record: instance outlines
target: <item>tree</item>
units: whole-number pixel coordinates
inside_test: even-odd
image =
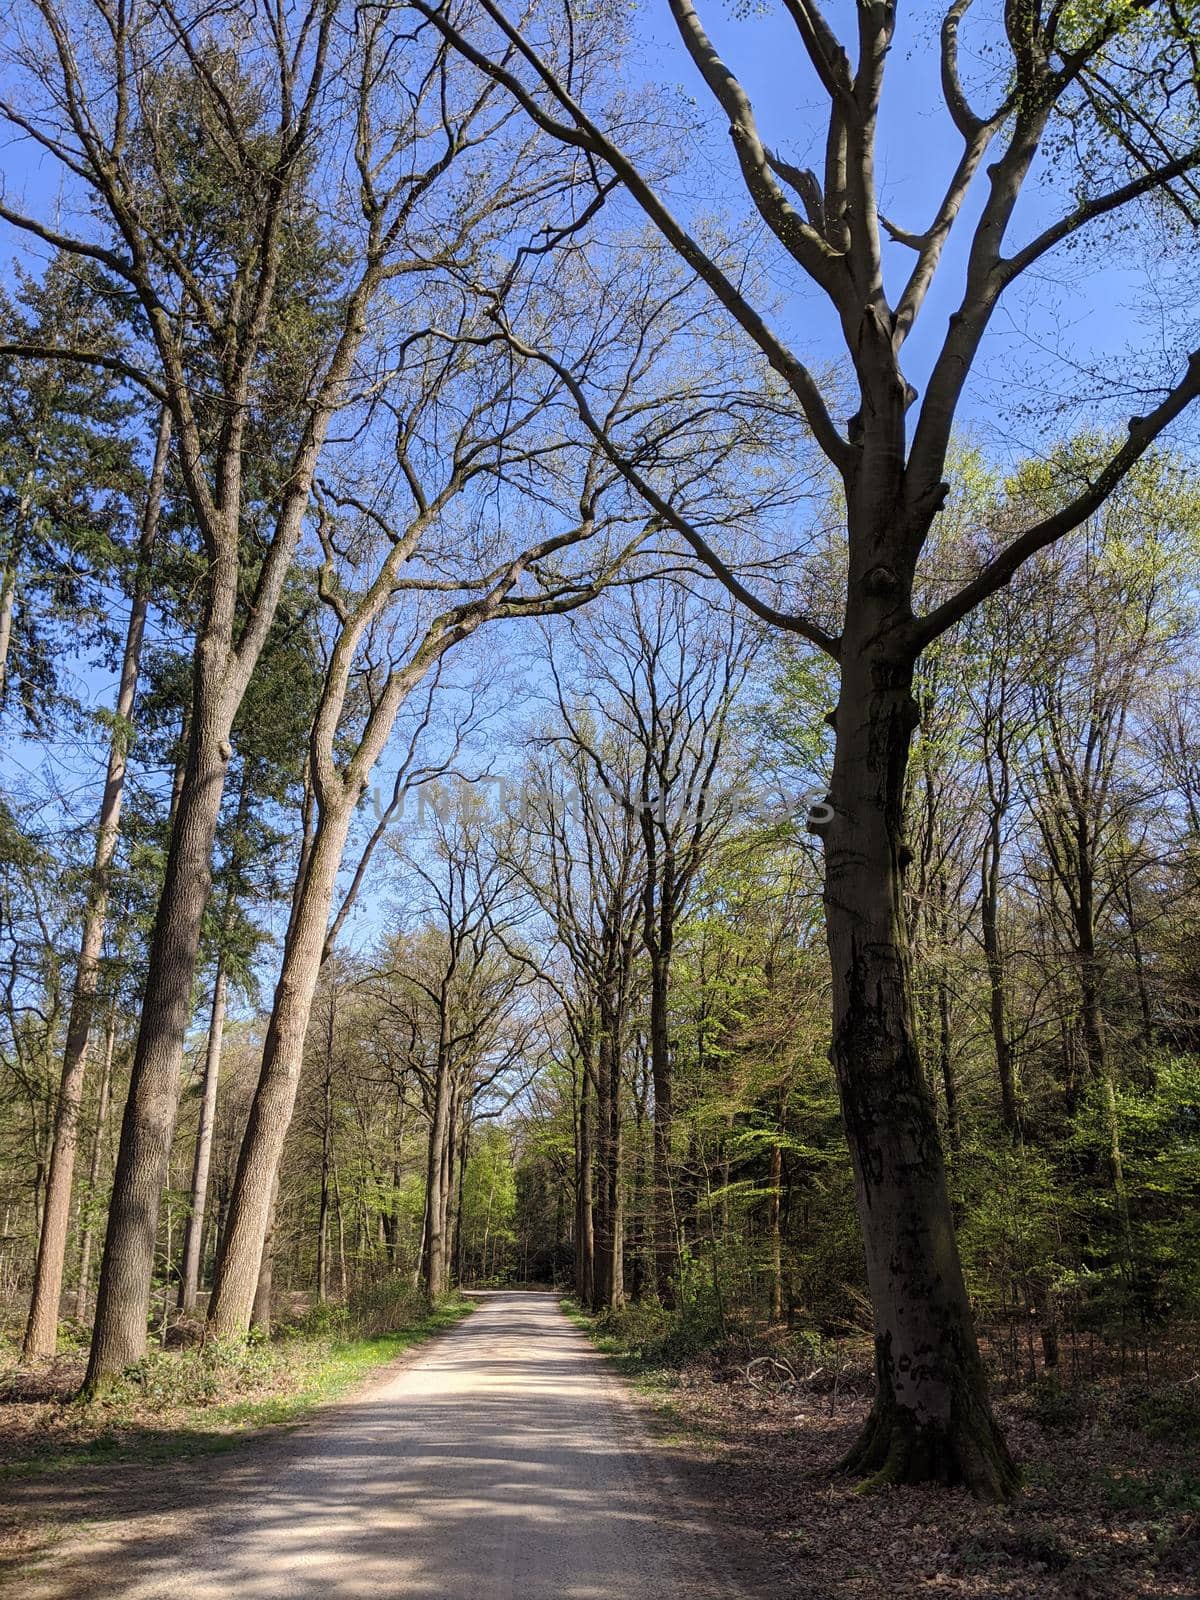
[[[610,730],[605,738],[586,708],[579,708],[542,732],[540,757],[532,764],[520,814],[520,847],[510,852],[524,880],[544,908],[555,939],[565,955],[569,976],[555,983],[569,1027],[580,1096],[576,1113],[576,1286],[595,1310],[618,1308],[625,1301],[623,1145],[625,1055],[643,905],[643,841],[635,798],[639,768],[637,753]],[[570,704],[559,687],[560,705]]]
[[[1077,999],[1079,1032],[1088,1081],[1100,1104],[1117,1223],[1116,1255],[1127,1284],[1135,1261],[1117,1105],[1118,1073],[1105,1015],[1104,995],[1111,982],[1104,927],[1122,919],[1143,981],[1130,882],[1151,867],[1155,856],[1145,849],[1147,804],[1159,783],[1148,784],[1133,768],[1129,726],[1141,694],[1174,666],[1184,629],[1182,594],[1187,564],[1180,549],[1196,528],[1195,506],[1169,463],[1147,456],[1076,536],[1040,558],[1042,604],[1026,624],[1025,659],[1029,758],[1025,783],[1042,858],[1030,872],[1041,879],[1053,939],[1064,951]],[[1045,469],[1031,467],[1018,476],[1012,492],[1036,498],[1058,463],[1053,456]],[[1097,442],[1083,438],[1069,448],[1090,456]],[[1075,1100],[1079,1086],[1068,1081],[1068,1099]]]
[[[439,786],[429,797],[429,832],[416,835],[403,850],[406,915],[400,932],[386,944],[384,959],[368,979],[371,1002],[385,1008],[404,1037],[403,1067],[419,1083],[426,1124],[424,1211],[416,1270],[431,1301],[441,1297],[456,1275],[471,1127],[481,1117],[498,1115],[512,1100],[511,1076],[527,1071],[540,1028],[535,972],[521,950],[510,945],[528,914],[517,875],[505,853],[490,849],[488,800],[465,785],[454,795]]]
[[[438,335],[423,349],[414,341],[408,357],[416,376],[410,394],[393,393],[396,457],[407,503],[394,509],[381,494],[373,505],[343,493],[351,518],[343,527],[327,506],[320,515],[321,592],[335,620],[327,668],[312,730],[309,759],[316,805],[315,828],[300,871],[261,1074],[239,1162],[210,1311],[210,1322],[224,1336],[246,1330],[261,1256],[269,1199],[293,1108],[303,1045],[320,967],[331,947],[330,913],[351,823],[403,704],[448,653],[487,624],[575,609],[593,597],[620,567],[627,552],[610,537],[617,519],[603,509],[604,474],[597,475],[598,451],[585,451],[579,469],[578,520],[560,526],[532,524],[506,543],[487,541],[477,521],[467,523],[469,565],[456,564],[454,551],[465,530],[451,513],[484,476],[500,482],[547,449],[545,437],[521,438],[531,419],[549,410],[552,397],[539,392],[517,406],[507,362],[497,379],[489,359],[492,341],[468,322],[452,340]],[[528,208],[528,153],[517,167],[497,180],[488,223],[500,232],[512,226],[504,195],[519,190],[522,210]],[[453,439],[438,443],[459,390],[466,421]],[[423,591],[451,604],[427,618],[419,610]],[[431,566],[446,576],[422,578],[420,570]],[[412,599],[412,608],[397,607],[397,597]]]
[[[282,889],[276,859],[288,833],[272,822],[272,809],[287,802],[291,791],[300,787],[304,744],[311,723],[319,673],[313,597],[305,584],[293,579],[232,731],[236,772],[230,816],[218,832],[218,847],[225,857],[215,877],[217,907],[211,908],[209,943],[215,946],[215,968],[192,1171],[192,1199],[186,1227],[179,1295],[180,1309],[194,1311],[198,1291],[209,1172],[225,1019],[230,983],[255,994],[254,956],[264,937],[251,919],[252,904],[277,900]]]
[[[4,359],[3,438],[0,461],[0,707],[11,708],[14,688],[25,723],[37,733],[52,725],[51,709],[61,702],[60,657],[87,642],[107,643],[106,583],[121,583],[124,556],[137,566],[141,555],[122,550],[124,528],[135,521],[144,486],[126,428],[140,407],[121,380],[111,372],[83,368],[72,362],[10,355]],[[37,279],[17,264],[15,301],[0,295],[0,308],[9,338],[36,348],[47,342],[78,343],[115,356],[120,347],[122,317],[118,297],[93,264],[58,251]]]
[[[685,590],[654,582],[607,606],[576,630],[581,645],[579,669],[570,678],[589,684],[585,697],[565,691],[561,666],[555,673],[560,713],[576,747],[591,765],[590,781],[634,812],[642,835],[641,943],[647,957],[649,992],[649,1059],[653,1090],[654,1281],[660,1298],[669,1300],[678,1258],[678,1236],[672,1178],[672,1052],[669,1016],[671,974],[676,930],[704,861],[737,817],[741,780],[729,761],[729,720],[754,656],[758,638],[733,616],[708,613],[708,597],[693,597]],[[598,740],[617,740],[632,756],[631,788],[615,793],[604,758],[579,721],[581,698],[595,716]]]
[[[157,537],[170,436],[169,412],[160,411],[133,578],[131,601],[110,738],[106,777],[97,822],[95,847],[75,975],[55,1120],[55,1129],[32,1295],[24,1342],[25,1359],[54,1356],[57,1342],[58,1314],[66,1249],[80,1104],[107,914],[110,876],[118,843],[128,755],[149,600],[151,563]],[[105,1059],[111,1064],[111,1031]]]
[[[5,1163],[8,1199],[19,1196],[32,1220],[28,1230],[33,1241],[39,1237],[54,1130],[54,1086],[57,1081],[61,1032],[69,990],[63,972],[63,948],[73,935],[76,907],[63,892],[54,844],[38,828],[40,808],[35,804],[16,805],[0,799],[0,925],[6,930],[0,1013],[4,1026],[4,1062],[8,1091],[18,1107],[16,1126],[10,1129]]]
[[[14,130],[61,164],[83,208],[97,211],[104,225],[68,234],[39,216],[0,205],[0,217],[26,234],[106,269],[137,308],[144,337],[120,351],[13,340],[5,353],[108,368],[140,386],[170,410],[184,486],[204,555],[187,757],[176,805],[119,1153],[86,1387],[93,1392],[143,1352],[157,1218],[178,1099],[184,1037],[234,719],[268,634],[309,510],[312,485],[334,415],[355,397],[372,309],[391,280],[420,263],[450,261],[474,232],[477,207],[466,191],[433,220],[422,208],[428,188],[475,134],[490,96],[469,97],[421,128],[422,148],[391,134],[418,115],[406,101],[406,71],[425,81],[417,100],[434,104],[448,68],[444,52],[401,37],[388,16],[318,0],[268,20],[253,5],[211,20],[184,20],[160,0],[145,0],[113,18],[103,5],[88,5],[82,20],[53,0],[28,0],[28,24],[8,54],[25,100],[2,111]],[[272,441],[277,489],[261,526],[246,528],[246,493],[256,446]],[[336,248],[320,234],[316,195],[320,183],[326,214],[355,219]],[[343,129],[344,167],[320,144],[333,124]],[[349,123],[328,116],[350,93],[355,110]]]
[[[654,529],[541,363],[515,360],[495,318],[513,301],[557,326],[585,323],[598,274],[581,274],[575,251],[574,174],[552,142],[550,160],[527,138],[511,148],[498,143],[472,183],[483,195],[455,272],[474,281],[466,300],[459,285],[417,280],[421,259],[412,262],[417,299],[392,306],[405,361],[376,405],[387,465],[372,463],[365,490],[360,459],[318,486],[319,591],[331,618],[328,666],[309,747],[316,822],[301,867],[261,1078],[239,1164],[210,1316],[222,1334],[244,1329],[270,1193],[294,1103],[298,1066],[320,964],[331,949],[346,908],[328,925],[335,887],[354,813],[402,706],[451,651],[485,627],[576,611],[612,582]],[[620,309],[600,330],[585,327],[580,363],[647,377],[645,346],[663,337],[674,313],[674,286],[642,270],[606,283]],[[646,460],[677,452],[680,418],[713,400],[658,387],[638,399]],[[713,429],[690,470],[745,453],[745,423]],[[468,125],[489,112],[493,88],[468,77],[459,85],[438,84],[444,106],[461,94]],[[493,532],[490,494],[520,494],[508,526]],[[453,162],[431,177],[425,204],[435,201]]]
[[[997,76],[983,63],[972,82],[958,44],[971,0],[954,0],[942,16],[940,64],[945,109],[956,132],[957,161],[929,226],[907,229],[880,214],[876,170],[878,126],[898,14],[893,3],[858,9],[856,40],[847,48],[813,0],[789,0],[787,11],[826,114],[824,176],[800,168],[761,132],[748,93],[711,40],[690,0],[672,0],[671,13],[688,56],[729,129],[738,170],[770,245],[824,296],[840,329],[858,402],[845,433],[834,422],[825,385],[760,308],[756,282],[739,279],[671,209],[635,144],[639,122],[620,98],[597,112],[493,0],[468,10],[416,0],[413,7],[514,97],[534,122],[612,175],[760,354],[796,408],[796,432],[815,439],[843,487],[848,558],[841,595],[826,615],[754,586],[687,515],[686,501],[624,450],[593,393],[575,383],[579,410],[620,470],[681,542],[763,619],[804,639],[836,661],[840,677],[829,800],[811,819],[824,844],[826,925],[833,978],[833,1054],[854,1170],[876,1328],[878,1394],[869,1424],[844,1465],[876,1481],[963,1480],[980,1496],[1007,1498],[1017,1475],[991,1414],[957,1250],[933,1105],[920,1063],[906,953],[901,890],[910,850],[903,836],[904,771],[919,713],[911,688],[920,651],[1008,582],[1025,561],[1083,523],[1200,392],[1200,351],[1086,479],[1062,484],[1057,504],[985,553],[975,573],[921,615],[913,598],[922,551],[947,493],[946,461],[966,384],[1004,292],[1061,247],[1146,200],[1189,214],[1189,177],[1199,162],[1187,24],[1173,6],[1070,8],[1008,3],[998,24],[981,21],[979,39],[1004,62]],[[901,353],[938,277],[955,298],[919,407]],[[1006,253],[1006,236],[1039,155],[1066,193],[1059,214]],[[884,235],[916,258],[897,295],[885,286]],[[969,234],[958,259],[944,249],[955,230]],[[568,365],[550,348],[541,354],[570,384]]]

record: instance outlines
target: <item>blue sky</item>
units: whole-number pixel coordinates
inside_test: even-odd
[[[1072,400],[1099,377],[1120,391],[1123,373],[1142,365],[1143,354],[1157,373],[1162,361],[1162,339],[1136,313],[1150,305],[1170,275],[1139,240],[1121,260],[1096,232],[1079,248],[1049,256],[1040,272],[1009,292],[998,311],[960,418],[965,429],[981,428],[991,444],[1016,456],[1038,450],[1057,429],[1050,409],[1055,399]],[[944,107],[940,86],[936,7],[902,6],[886,75],[878,145],[878,177],[882,210],[900,225],[919,232],[929,224],[961,150],[961,140]],[[764,140],[786,158],[821,171],[826,98],[809,67],[796,30],[778,0],[749,12],[724,0],[696,0],[707,33],[750,95]],[[702,207],[715,158],[722,186],[734,167],[723,116],[687,55],[664,0],[653,0],[638,11],[639,69],[645,78],[692,100],[712,133],[700,150],[691,203]],[[920,391],[961,292],[964,255],[987,181],[981,176],[948,244],[939,273],[903,355],[908,378]],[[798,269],[792,279],[794,318],[804,331],[794,344],[814,365],[845,358],[839,329],[818,292],[802,289]],[[1071,204],[1063,179],[1050,177],[1043,162],[1028,182],[1008,243],[1020,242]],[[888,289],[894,302],[913,258],[906,246],[887,243]],[[840,38],[854,39],[854,5],[835,0],[824,9]],[[1019,392],[1039,409],[1033,425],[999,414]],[[1065,405],[1061,427],[1077,426],[1082,415],[1095,422],[1095,408]],[[961,39],[965,75],[970,72],[975,40],[967,22]],[[975,9],[986,17],[991,8],[981,0]]]
[[[962,424],[994,448],[1016,456],[1043,448],[1082,414],[1077,406],[1055,414],[1054,397],[1078,395],[1095,386],[1080,379],[1072,363],[1094,368],[1119,387],[1132,350],[1151,335],[1133,313],[1155,297],[1154,267],[1143,260],[1115,265],[1105,248],[1091,246],[1048,263],[1047,269],[999,313],[962,413]],[[894,220],[917,230],[928,224],[959,151],[959,139],[941,103],[933,11],[903,10],[889,65],[879,145],[879,176],[884,207]],[[739,18],[726,0],[706,0],[700,11],[706,26],[753,98],[765,139],[789,159],[818,166],[823,134],[823,93],[809,71],[792,25],[779,3]],[[629,70],[695,103],[680,109],[704,116],[707,132],[688,156],[685,177],[673,187],[676,201],[689,208],[719,207],[726,194],[741,201],[721,115],[687,57],[663,0],[640,7],[634,25],[640,49]],[[904,357],[909,376],[919,390],[961,289],[961,265],[976,206],[970,204],[961,219]],[[797,351],[817,366],[844,358],[840,330],[818,293],[805,289],[798,272],[775,280]],[[7,195],[21,197],[44,214],[52,212],[60,190],[55,164],[19,143],[0,151]],[[1062,192],[1033,184],[1013,234],[1019,239],[1060,208]],[[86,809],[86,793],[100,770],[91,753],[63,751],[65,782]],[[907,270],[912,255],[900,245],[887,247],[893,291]],[[99,704],[112,697],[109,674],[90,674],[88,686]],[[10,747],[4,763],[40,760],[45,752]],[[839,0],[829,15],[842,33],[854,8]],[[359,938],[374,924],[369,893],[356,923]],[[20,239],[9,232],[0,247],[6,257],[22,248]],[[520,661],[521,644],[513,639],[513,652],[491,643],[484,648]]]

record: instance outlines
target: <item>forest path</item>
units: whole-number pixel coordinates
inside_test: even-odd
[[[316,1596],[377,1600],[702,1600],[747,1595],[719,1539],[685,1496],[617,1379],[548,1293],[485,1293],[471,1317],[348,1402],[330,1409],[271,1449],[248,1445],[233,1458],[196,1462],[197,1487],[182,1503],[131,1524],[104,1527],[51,1553],[27,1592],[31,1600],[73,1600],[82,1595],[125,1599],[274,1600]]]

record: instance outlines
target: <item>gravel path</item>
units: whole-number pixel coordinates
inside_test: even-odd
[[[84,1595],[126,1600],[271,1600],[307,1596],[435,1600],[704,1600],[750,1594],[731,1569],[727,1549],[692,1506],[613,1375],[548,1294],[494,1293],[463,1323],[347,1403],[329,1410],[273,1448],[247,1446],[238,1463],[196,1462],[187,1500],[123,1525],[104,1524],[50,1554],[27,1589],[29,1600],[74,1600]]]

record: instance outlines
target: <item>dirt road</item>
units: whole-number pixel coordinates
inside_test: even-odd
[[[199,1482],[181,1503],[122,1526],[102,1525],[50,1554],[27,1589],[29,1600],[74,1600],[84,1595],[124,1600],[272,1600],[316,1596],[364,1600],[705,1600],[752,1593],[730,1570],[728,1550],[691,1507],[616,1380],[548,1294],[490,1294],[464,1323],[358,1396],[266,1450],[247,1445],[241,1462],[195,1462]]]

